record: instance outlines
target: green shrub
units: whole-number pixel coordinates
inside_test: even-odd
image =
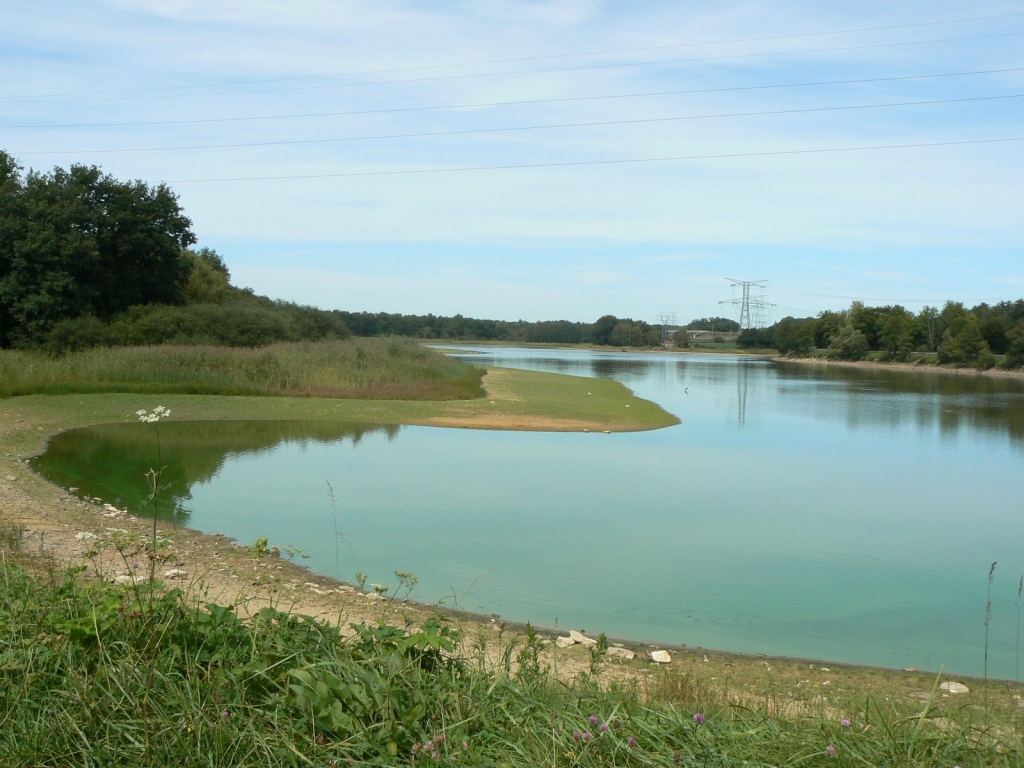
[[[853,328],[851,324],[848,323],[841,327],[828,346],[829,353],[838,359],[855,361],[865,359],[869,350],[869,344],[866,336],[859,330]]]
[[[72,320],[65,320],[58,323],[51,329],[43,346],[44,351],[56,355],[85,350],[103,346],[110,346],[116,343],[115,336],[110,327],[106,325],[92,315],[85,315]]]

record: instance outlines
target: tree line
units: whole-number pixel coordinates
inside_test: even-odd
[[[607,314],[590,323],[559,320],[533,322],[491,320],[454,316],[332,311],[272,299],[232,285],[224,258],[209,248],[197,248],[191,222],[168,186],[118,180],[94,166],[76,165],[46,173],[24,172],[11,155],[0,150],[0,348],[39,348],[57,353],[99,346],[132,346],[170,343],[257,346],[279,341],[338,339],[357,336],[399,336],[433,340],[526,342],[629,347],[658,347],[669,329],[640,320]],[[926,307],[916,314],[898,305],[871,308],[856,301],[849,309],[805,318],[788,317],[765,329],[745,329],[736,340],[740,347],[774,348],[782,353],[800,355],[819,349],[841,359],[858,360],[873,352],[888,360],[907,360],[916,355],[933,355],[942,363],[990,367],[998,362],[1009,367],[1024,365],[1024,300],[965,308],[961,303],[947,302],[943,308]],[[724,317],[696,318],[674,335],[678,346],[689,343],[688,330],[735,333],[740,325]]]
[[[137,181],[121,181],[93,166],[73,165],[46,173],[24,171],[10,154],[0,151],[0,348],[38,348],[58,353],[100,346],[130,346],[172,343],[257,346],[279,341],[341,339],[350,336],[398,336],[436,340],[524,342],[654,347],[662,344],[663,329],[641,320],[605,315],[593,323],[558,320],[534,322],[492,320],[453,316],[331,311],[271,299],[232,285],[225,260],[210,248],[197,248],[191,223],[170,187]],[[727,329],[728,320],[702,318],[693,327]]]
[[[873,352],[881,359],[891,361],[931,358],[942,364],[990,368],[998,363],[1009,368],[1024,366],[1024,299],[991,304],[983,303],[968,309],[962,302],[947,301],[942,309],[926,306],[916,314],[899,305],[871,307],[855,301],[847,310],[822,312],[815,317],[800,318],[786,317],[768,328],[744,330],[737,339],[738,346],[748,348],[773,348],[784,354],[805,355],[815,350],[824,350],[829,356],[846,360],[861,360]]]

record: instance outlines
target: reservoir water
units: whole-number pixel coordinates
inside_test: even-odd
[[[273,545],[301,547],[304,566],[350,581],[362,570],[372,582],[394,585],[396,569],[420,577],[413,597],[516,620],[640,640],[857,663],[981,674],[988,570],[995,560],[989,654],[989,676],[1015,677],[1019,587],[1024,568],[1024,382],[1014,379],[870,369],[830,368],[722,355],[639,354],[479,347],[474,362],[615,379],[680,417],[681,425],[651,432],[618,434],[512,432],[291,422],[167,422],[160,427],[170,506],[179,523],[249,543],[265,535]],[[144,514],[145,471],[156,463],[152,429],[138,423],[73,430],[56,437],[34,466],[56,481]]]

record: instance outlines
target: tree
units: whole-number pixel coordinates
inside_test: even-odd
[[[1024,365],[1024,319],[1021,319],[1007,332],[1006,366],[1013,368]]]
[[[831,342],[833,336],[837,334],[845,321],[845,316],[843,312],[825,311],[818,315],[814,333],[814,346],[818,348],[827,348]]]
[[[879,336],[880,348],[884,353],[886,358],[892,360],[906,360],[913,349],[913,320],[911,314],[901,307],[897,307],[884,318]]]
[[[813,347],[816,322],[813,318],[796,319],[792,317],[786,317],[775,324],[774,329],[775,348],[782,354],[805,354]]]
[[[613,315],[606,315],[599,318],[593,325],[590,332],[590,340],[593,344],[602,345],[609,345],[611,343],[611,336],[619,319]]]
[[[951,363],[965,365],[977,363],[981,354],[986,358],[992,354],[981,333],[980,324],[975,316],[965,311],[961,314],[956,314],[945,331],[939,350],[939,362],[944,363]]]
[[[719,317],[693,319],[685,328],[691,330],[706,330],[724,332],[737,332],[741,329],[739,323],[730,319]]]
[[[134,305],[183,302],[182,286],[188,276],[188,264],[180,258],[182,249],[195,242],[190,220],[183,214],[172,191],[162,184],[152,188],[141,181],[121,182],[93,167],[74,165],[67,170],[57,168],[47,175],[31,172],[23,178],[10,155],[0,152],[0,304],[3,308],[1,345],[28,345],[41,342],[56,323],[90,314],[104,321]]]
[[[230,295],[231,291],[229,271],[221,256],[210,248],[203,248],[197,251],[185,250],[181,255],[188,277],[182,289],[185,298],[191,303],[221,303]]]
[[[936,351],[939,337],[937,332],[939,312],[935,307],[926,306],[919,312],[917,320],[923,327],[923,332],[927,339],[927,346],[930,351]]]
[[[867,338],[862,331],[853,327],[852,323],[846,322],[830,342],[828,349],[831,355],[844,360],[861,360],[865,358],[869,350],[869,346]]]
[[[981,334],[993,353],[998,354],[1005,354],[1007,347],[1007,324],[1003,317],[994,314],[980,320],[979,326]]]

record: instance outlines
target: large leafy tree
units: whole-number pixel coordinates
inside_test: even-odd
[[[30,345],[42,341],[57,322],[87,315],[107,320],[132,306],[151,303],[182,303],[182,286],[188,277],[189,261],[181,259],[182,249],[195,242],[190,220],[184,215],[173,192],[164,185],[152,187],[141,181],[122,182],[94,167],[75,165],[66,170],[58,168],[47,174],[31,172],[24,176],[11,156],[0,151],[0,345]]]

